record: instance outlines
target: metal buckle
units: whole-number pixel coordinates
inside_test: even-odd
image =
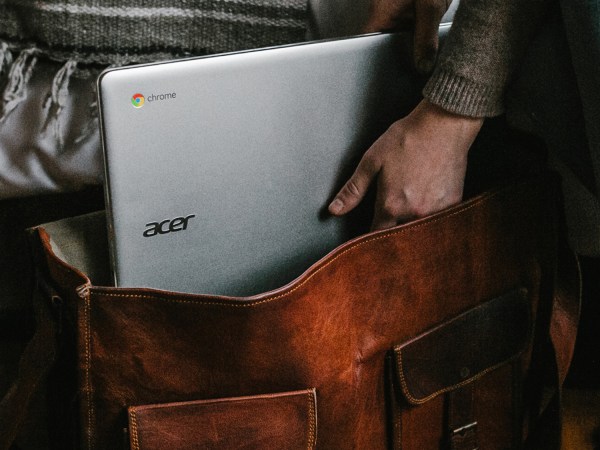
[[[451,450],[478,450],[477,435],[477,422],[475,421],[471,423],[456,429],[452,431],[450,436]]]

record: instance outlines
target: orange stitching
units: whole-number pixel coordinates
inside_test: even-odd
[[[404,374],[402,362],[401,351],[395,351],[397,363],[399,367],[400,376],[400,380],[404,394],[409,401],[414,404],[419,405],[424,403],[443,393],[460,388],[481,378],[490,372],[520,357],[527,346],[526,346],[518,352],[507,359],[478,373],[478,374],[459,383],[441,389],[421,399],[418,399],[412,396],[409,391]]]
[[[398,367],[398,371],[400,375],[400,382],[404,393],[408,400],[412,403],[420,404],[422,402],[411,395],[408,388],[405,378],[402,361],[401,351],[395,351],[396,355],[396,360]]]
[[[309,406],[309,434],[308,445],[307,449],[310,450],[314,449],[316,437],[316,422],[315,399],[315,390],[308,390]]]
[[[422,222],[409,227],[404,227],[400,229],[396,230],[358,242],[342,252],[325,264],[317,269],[304,280],[292,289],[288,291],[273,297],[255,301],[250,301],[246,303],[223,303],[216,300],[211,301],[193,300],[174,299],[158,296],[160,295],[134,294],[104,293],[94,290],[99,295],[108,297],[131,298],[137,298],[151,300],[159,300],[174,303],[204,305],[232,307],[252,307],[271,302],[290,295],[300,288],[316,275],[334,262],[343,255],[364,245],[395,235],[404,233],[442,220],[464,212],[473,208],[483,202],[498,195],[498,193],[494,193],[480,199],[450,214],[430,220],[426,220]]]
[[[85,342],[85,369],[86,391],[86,397],[88,408],[88,425],[87,423],[88,434],[87,438],[88,442],[88,449],[93,449],[92,438],[92,425],[94,412],[93,411],[92,395],[91,376],[91,304],[90,297],[88,294],[84,299]]]
[[[138,433],[137,422],[136,409],[131,407],[129,413],[131,425],[131,433],[130,433],[132,444],[132,450],[138,450],[140,449],[139,444]]]
[[[531,312],[529,307],[527,315],[528,315],[530,323],[527,331],[528,336],[523,345],[516,353],[495,365],[489,367],[480,372],[476,375],[461,382],[439,390],[422,399],[417,399],[411,395],[404,375],[401,345],[394,346],[394,352],[396,357],[397,369],[400,375],[400,382],[402,386],[403,393],[410,402],[416,404],[422,404],[438,395],[464,386],[479,379],[490,372],[512,361],[517,359],[532,345],[533,339],[532,327],[535,325],[531,323]],[[527,288],[519,288],[518,291],[527,295]]]

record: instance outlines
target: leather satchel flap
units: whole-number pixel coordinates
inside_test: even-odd
[[[129,428],[130,442],[132,450],[236,449],[310,450],[316,447],[316,395],[314,389],[286,393],[153,405],[129,407]]]
[[[394,352],[397,378],[402,394],[409,403],[414,405],[423,403],[443,393],[465,385],[520,355],[529,343],[532,325],[530,307],[525,289],[518,289],[507,294],[481,304],[453,319],[436,327],[409,341],[394,347]]]

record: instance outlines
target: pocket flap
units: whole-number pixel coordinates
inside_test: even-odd
[[[153,405],[129,407],[129,425],[131,446],[132,450],[146,450],[221,449],[262,449],[267,448],[276,450],[303,449],[314,449],[316,442],[316,394],[314,389],[286,393]]]
[[[394,346],[394,357],[397,380],[403,395],[410,404],[421,404],[443,393],[464,385],[515,358],[523,352],[530,340],[532,324],[530,308],[526,289],[519,289],[486,302],[400,345]]]

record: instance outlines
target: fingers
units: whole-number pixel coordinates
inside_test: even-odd
[[[395,185],[389,180],[386,182],[385,176],[380,173],[378,181],[377,192],[373,218],[371,226],[372,231],[382,230],[393,227],[401,223],[407,222],[414,218],[418,215],[412,212],[407,198],[403,189]],[[385,167],[381,170],[385,171]]]
[[[368,19],[364,26],[362,31],[366,33],[386,31],[397,29],[403,25],[410,25],[414,14],[413,3],[414,0],[397,0],[393,1],[387,0],[371,0]]]
[[[371,0],[368,19],[363,28],[363,32],[368,33],[372,32],[396,30],[405,28],[414,22],[414,64],[417,71],[424,74],[432,71],[436,60],[438,45],[438,31],[440,22],[450,2],[445,0]]]
[[[432,72],[436,59],[439,42],[438,37],[438,31],[440,22],[446,10],[446,0],[420,0],[415,2],[415,21],[414,44],[414,61],[417,71],[424,74]]]
[[[371,227],[371,231],[376,231],[391,228],[404,221],[390,214],[386,213],[384,209],[380,207],[375,208],[374,216]]]
[[[368,151],[363,157],[354,173],[339,192],[329,206],[328,209],[330,213],[337,216],[346,214],[357,206],[364,197],[369,186],[379,170],[379,165]]]

